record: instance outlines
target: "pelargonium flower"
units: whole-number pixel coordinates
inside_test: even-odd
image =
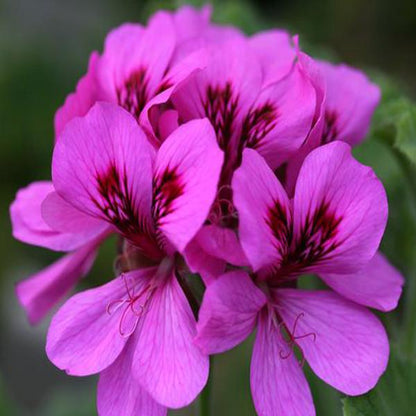
[[[173,56],[181,49],[181,45],[198,36],[212,36],[209,23],[210,7],[204,7],[200,11],[188,6],[184,6],[174,13],[161,12],[152,17],[146,29],[138,24],[127,24],[115,29],[108,35],[104,52],[102,56],[95,52],[91,56],[88,72],[79,82],[75,93],[68,95],[64,105],[56,112],[55,123],[56,139],[58,139],[67,123],[75,117],[85,115],[98,100],[102,100],[117,103],[132,113],[135,117],[139,117],[144,107],[156,95],[164,89],[166,98],[176,83],[203,63],[203,51],[198,52],[188,59],[183,59],[172,68]],[[113,230],[103,222],[98,222],[65,202],[55,191],[53,184],[49,180],[34,183],[19,191],[10,209],[14,237],[21,241],[53,250],[70,253],[55,263],[18,284],[16,290],[20,302],[27,312],[30,322],[34,324],[38,323],[47,313],[91,268],[99,245]],[[53,219],[50,212],[46,223],[43,213],[45,209],[59,214],[65,220]],[[173,131],[166,127],[164,131],[164,139]],[[213,26],[212,30],[220,31],[223,29]],[[137,74],[143,74],[142,80]],[[183,58],[188,54],[182,52]]]
[[[241,244],[252,268],[251,272],[235,271],[224,274],[207,287],[199,315],[197,342],[205,353],[218,353],[237,345],[258,326],[251,364],[251,388],[258,415],[315,415],[310,391],[293,350],[299,350],[301,362],[306,361],[317,375],[332,386],[349,395],[358,395],[366,392],[374,386],[386,368],[389,352],[388,339],[382,324],[364,305],[387,311],[396,307],[403,282],[401,275],[376,253],[387,219],[387,201],[383,187],[370,168],[363,166],[352,158],[348,144],[335,142],[316,149],[307,156],[298,176],[293,200],[289,199],[286,192],[263,158],[251,149],[244,150],[242,166],[236,172],[233,180],[234,202],[239,212],[239,232]],[[333,290],[310,291],[297,288],[297,279],[303,273],[317,273]]]
[[[184,124],[167,138],[156,154],[143,132],[129,113],[115,105],[101,103],[95,105],[84,118],[76,118],[68,124],[55,147],[53,158],[53,180],[56,191],[69,205],[97,221],[108,223],[132,246],[148,259],[152,266],[127,272],[101,287],[77,294],[66,302],[53,318],[48,334],[46,351],[51,362],[73,375],[86,375],[100,373],[98,408],[101,415],[128,414],[166,414],[166,407],[181,407],[190,403],[205,385],[208,375],[208,357],[199,351],[192,341],[196,333],[196,320],[182,288],[184,284],[178,273],[178,252],[182,252],[204,221],[215,196],[223,155],[216,142],[215,133],[208,120],[197,120]],[[70,220],[61,216],[54,205],[45,204],[44,216],[52,222]]]

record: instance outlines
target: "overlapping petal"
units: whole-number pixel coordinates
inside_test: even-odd
[[[203,224],[207,217],[212,203],[216,194],[217,186],[223,160],[223,153],[219,148],[217,144],[214,130],[207,119],[190,121],[179,127],[164,141],[157,154],[153,184],[153,215],[156,225],[179,251],[183,251],[187,245]]]
[[[359,304],[384,311],[388,311],[392,310],[396,307],[402,292],[404,281],[403,277],[399,271],[389,263],[387,259],[380,253],[377,253],[362,270],[356,273],[344,275],[336,274],[321,274],[320,277],[333,289],[341,295]]]
[[[208,357],[201,352],[193,342],[196,332],[196,325],[195,318],[188,302],[176,278],[172,275],[153,295],[146,312],[140,324],[133,362],[133,371],[134,375],[148,393],[159,403],[167,407],[176,408],[185,406],[193,401],[203,388],[208,378],[209,363]]]
[[[249,261],[255,271],[267,266],[279,264],[288,249],[288,240],[291,224],[290,202],[283,188],[263,158],[254,150],[246,149],[243,154],[242,166],[235,172],[232,184],[234,195],[234,202],[239,214],[239,232],[241,244]]]
[[[226,273],[213,282],[207,287],[199,313],[198,327],[198,334],[195,341],[202,351],[208,354],[221,353],[234,347],[244,340],[253,330],[257,322],[257,316],[259,312],[266,303],[266,297],[261,290],[254,285],[247,273],[240,271]]]

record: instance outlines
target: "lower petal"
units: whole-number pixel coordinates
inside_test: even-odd
[[[95,259],[97,246],[96,244],[90,244],[72,253],[67,255],[45,269],[16,285],[16,293],[20,303],[26,311],[29,320],[31,324],[35,324],[39,323],[55,304],[89,271]]]
[[[387,336],[383,326],[376,316],[365,308],[347,300],[330,291],[309,291],[294,289],[282,289],[275,291],[278,312],[289,329],[297,339],[297,343],[302,350],[305,358],[314,372],[327,383],[344,393],[350,395],[359,395],[365,393],[374,387],[386,368],[389,354],[389,345]],[[313,333],[315,336],[306,336]]]
[[[132,358],[135,346],[134,339],[130,339],[123,351],[114,363],[100,374],[97,395],[97,407],[99,416],[109,416],[120,415],[131,416],[135,415],[146,416],[166,416],[168,410],[156,402],[151,397],[140,385],[138,381],[134,379],[131,372]]]
[[[240,271],[235,271],[223,275],[207,287],[199,313],[199,319],[197,327],[198,333],[195,342],[205,353],[210,354],[223,352],[234,347],[248,337],[255,327],[258,312],[266,304],[266,298],[262,291],[254,285],[247,273]]]
[[[251,388],[254,402],[257,413],[262,416],[311,416],[316,415],[310,390],[305,377],[295,357],[291,355],[286,358],[281,357],[281,352],[286,351],[287,346],[280,333],[279,327],[274,324],[267,310],[263,310],[259,317],[258,330],[254,346],[251,364]]]
[[[135,281],[134,292],[138,293],[155,273],[154,267],[126,273],[102,286],[82,292],[72,297],[64,304],[53,318],[48,332],[46,350],[49,359],[59,368],[71,375],[83,376],[100,372],[113,363],[123,349],[129,336],[122,336],[122,327],[134,328],[136,317],[134,313],[124,313],[125,308],[130,308],[129,304],[124,304],[123,299],[130,288],[126,287],[130,281]],[[113,304],[117,304],[121,307],[109,308]]]
[[[377,253],[364,269],[357,273],[348,275],[324,274],[320,275],[324,282],[341,295],[357,303],[384,311],[389,311],[395,309],[401,295],[404,282],[403,277],[398,270],[393,267],[381,253]]]
[[[138,330],[140,331],[134,356],[133,369],[135,377],[155,400],[167,407],[176,408],[185,406],[192,402],[204,387],[208,378],[209,364],[208,356],[204,355],[193,342],[196,332],[196,322],[188,302],[175,277],[171,276],[167,282],[155,292]]]

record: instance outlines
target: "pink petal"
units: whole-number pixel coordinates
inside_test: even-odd
[[[168,102],[172,95],[182,84],[186,84],[188,78],[193,74],[206,67],[208,58],[207,50],[203,49],[192,52],[170,68],[168,72],[163,78],[159,87],[161,91],[148,101],[140,115],[139,122],[150,138],[155,147],[159,147],[161,143],[166,137],[164,133],[157,135],[158,123],[160,115],[165,109],[163,105]],[[171,110],[177,114],[177,110]]]
[[[316,94],[316,102],[314,119],[314,123],[304,144],[289,161],[286,168],[286,173],[285,188],[290,196],[293,196],[295,186],[298,174],[305,158],[310,152],[320,144],[324,127],[325,119],[326,82],[323,72],[317,62],[316,62],[306,54],[300,52],[298,55],[298,62],[301,67],[303,72],[307,75],[315,90]]]
[[[128,337],[122,336],[121,329],[122,324],[129,328],[134,327],[135,314],[124,314],[125,308],[131,307],[121,302],[127,297],[126,282],[135,281],[135,293],[138,293],[155,273],[156,268],[149,268],[127,273],[100,287],[81,292],[68,300],[59,310],[52,320],[48,333],[46,351],[49,358],[56,366],[71,375],[83,376],[97,373],[103,370],[113,363],[123,349]],[[120,307],[111,307],[111,305],[119,305]]]
[[[215,132],[207,119],[192,121],[181,126],[164,142],[158,151],[154,176],[154,196],[153,213],[156,224],[177,250],[182,252],[203,224],[207,217],[212,203],[216,195],[217,185],[223,160],[223,154],[216,143]]]
[[[188,5],[184,5],[177,10],[173,15],[173,18],[176,34],[177,43],[179,44],[188,40],[202,35],[208,28],[212,10],[211,5],[205,5],[200,10]]]
[[[94,261],[96,255],[97,243],[91,243],[73,253],[67,255],[50,266],[16,285],[16,293],[20,303],[26,311],[29,320],[31,324],[38,324],[44,317],[75,284],[84,276],[88,273]]]
[[[294,255],[294,260],[307,265],[309,270],[325,273],[347,274],[357,272],[369,262],[376,252],[383,234],[387,219],[387,200],[383,186],[372,170],[356,161],[352,156],[350,147],[345,143],[336,141],[313,151],[306,159],[299,174],[294,197],[294,239],[297,250]],[[307,251],[303,251],[302,247],[308,247]]]
[[[100,373],[97,395],[97,407],[99,416],[106,416],[123,415],[128,416],[132,415],[149,416],[166,416],[168,410],[156,402],[151,397],[140,385],[139,381],[135,380],[131,372],[132,359],[134,351],[136,345],[133,339],[129,339],[123,351],[112,365]]]
[[[135,92],[140,88],[139,93],[144,95],[145,101],[153,97],[167,68],[175,46],[175,32],[172,18],[167,12],[157,12],[150,20],[147,27],[143,29],[142,25],[126,23],[110,32],[106,39],[104,51],[98,71],[99,80],[110,100],[125,107],[125,103],[118,94],[125,92],[134,82]],[[135,74],[144,74],[143,83],[138,84]],[[138,114],[142,108],[137,108]]]
[[[75,117],[80,117],[85,115],[94,104],[98,100],[102,99],[102,93],[98,84],[96,77],[97,66],[99,61],[99,55],[97,52],[93,52],[90,57],[87,74],[82,77],[78,83],[75,92],[68,95],[63,106],[58,109],[55,115],[54,123],[55,127],[55,137],[58,138],[67,123]]]
[[[207,357],[192,343],[196,333],[196,324],[194,316],[187,300],[176,279],[173,275],[154,295],[139,329],[138,339],[134,357],[133,370],[136,378],[150,395],[159,403],[167,407],[176,408],[185,406],[192,402],[203,388],[208,378],[209,362]]]
[[[104,231],[105,225],[94,222],[94,227],[85,228],[86,223],[84,214],[72,208],[63,201],[60,208],[65,209],[66,212],[70,212],[72,224],[78,226],[75,228],[64,230],[53,229],[46,223],[42,215],[42,204],[49,195],[54,192],[54,188],[51,182],[45,181],[35,182],[17,192],[16,198],[10,207],[10,213],[13,231],[13,236],[20,241],[58,251],[71,251],[80,247],[92,240]]]
[[[272,169],[276,169],[299,149],[306,139],[312,126],[316,103],[316,95],[314,87],[300,64],[296,64],[288,76],[278,82],[271,84],[261,92],[246,118],[243,124],[242,140],[244,140],[246,146],[254,148],[264,157]]]
[[[153,234],[153,224],[150,213],[151,207],[152,168],[154,152],[145,135],[133,117],[127,112],[114,104],[97,103],[84,118],[74,120],[67,126],[55,148],[53,158],[53,178],[55,187],[58,194],[77,209],[91,216],[107,221],[133,242],[141,247],[145,245],[149,256],[157,257],[158,253],[152,242],[146,243]]]
[[[380,321],[369,311],[365,308],[347,300],[330,291],[307,291],[295,289],[282,289],[276,291],[277,310],[290,330],[296,329],[297,342],[303,351],[304,356],[315,373],[327,383],[344,393],[350,395],[358,395],[363,394],[373,388],[386,368],[389,354],[389,345],[387,335]],[[304,336],[307,334],[316,334],[313,336]]]
[[[368,131],[372,115],[380,100],[380,89],[374,84],[360,71],[345,65],[335,65],[325,62],[320,62],[319,64],[326,79],[327,86],[326,109],[326,118],[328,137],[323,137],[324,144],[330,140],[340,140],[345,141],[352,146],[359,144],[363,139]],[[333,123],[332,131],[328,125],[329,121]]]
[[[263,310],[260,316],[251,364],[251,387],[254,404],[258,415],[267,416],[315,416],[313,401],[309,387],[295,356],[290,356],[285,359],[281,358],[281,352],[286,351],[287,347],[278,327],[275,326],[267,311]]]
[[[92,239],[110,228],[106,222],[94,218],[73,207],[62,198],[61,198],[57,192],[51,192],[44,200],[41,206],[41,214],[46,223],[55,230],[64,233],[72,233],[77,235],[86,239]]]
[[[384,311],[389,311],[395,309],[400,298],[404,281],[403,277],[399,271],[393,267],[381,253],[377,253],[369,263],[360,271],[356,273],[348,275],[324,274],[320,276],[329,286],[341,295],[357,303]]]
[[[203,228],[202,228],[186,247],[183,253],[186,263],[192,273],[198,273],[201,277],[205,285],[208,285],[225,272],[226,265],[225,261],[209,254],[201,247],[198,237],[199,234]]]
[[[283,188],[263,158],[254,150],[246,149],[243,154],[242,166],[235,172],[232,183],[234,203],[238,211],[239,217],[239,227],[240,241],[244,251],[255,272],[265,266],[280,263],[287,245],[287,231],[290,230],[291,222],[290,206],[288,198]]]
[[[296,56],[296,51],[292,44],[290,36],[288,32],[281,30],[270,30],[268,31],[260,32],[252,36],[249,41],[251,47],[255,52],[262,65],[263,77],[263,85],[268,85],[278,81],[288,74],[292,67]]]
[[[201,248],[211,256],[221,259],[235,266],[248,266],[249,264],[246,256],[239,242],[236,234],[233,230],[215,225],[206,225],[199,231],[196,237]]]
[[[204,353],[209,354],[220,353],[230,349],[237,345],[250,335],[256,325],[258,313],[266,303],[266,296],[258,287],[254,285],[247,273],[240,271],[225,273],[207,287],[199,313],[199,318],[197,326],[198,334],[195,341]]]
[[[236,145],[232,143],[240,133],[242,120],[257,97],[261,84],[262,77],[260,65],[251,51],[247,42],[242,36],[235,36],[221,44],[208,45],[206,50],[209,58],[206,68],[193,74],[173,93],[172,99],[181,119],[186,121],[198,118],[208,117],[216,130],[218,140],[222,149]],[[221,120],[230,120],[226,123],[221,123]]]

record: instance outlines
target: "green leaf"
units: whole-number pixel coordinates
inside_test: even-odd
[[[416,165],[416,105],[409,99],[403,96],[397,86],[385,78],[379,77],[375,79],[382,89],[382,99],[380,104],[375,113],[372,128],[372,135],[386,143],[406,157],[412,164]]]
[[[382,377],[377,386],[371,391],[365,395],[354,397],[347,397],[343,399],[344,411],[344,416],[391,416],[395,415],[406,416],[411,416],[415,414],[416,404],[415,385],[416,387],[416,361],[412,358],[408,358],[401,356],[397,349],[393,348],[391,352],[390,360],[387,371]]]

